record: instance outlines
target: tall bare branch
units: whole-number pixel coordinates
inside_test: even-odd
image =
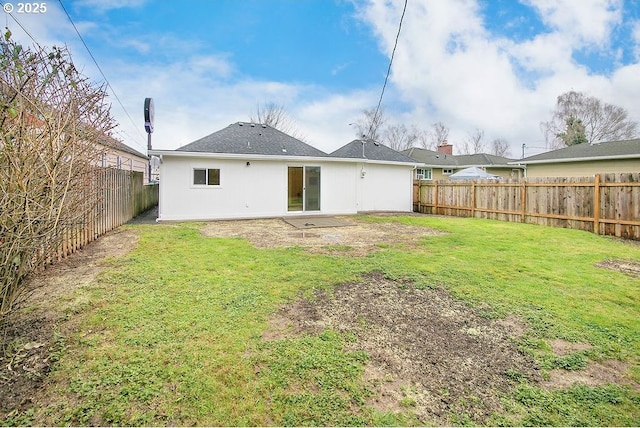
[[[604,142],[636,138],[640,133],[638,123],[629,119],[627,111],[621,107],[603,102],[595,97],[589,96],[582,92],[570,91],[559,96],[551,120],[541,123],[541,128],[548,146],[552,148],[557,148],[583,141],[590,143]],[[576,131],[577,123],[582,128]],[[584,132],[584,139],[578,137]]]
[[[66,50],[57,47],[47,51],[41,48],[25,48],[13,41],[8,31],[0,42],[0,171],[0,228],[0,317],[10,309],[14,300],[20,295],[22,279],[43,264],[53,251],[57,249],[65,238],[61,231],[84,221],[94,206],[99,193],[93,180],[92,172],[102,152],[100,142],[113,127],[113,120],[106,104],[104,88],[96,86],[77,72]]]

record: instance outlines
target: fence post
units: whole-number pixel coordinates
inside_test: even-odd
[[[434,187],[434,195],[433,210],[433,214],[437,215],[438,211],[438,181],[436,181]]]
[[[600,174],[596,174],[594,177],[594,233],[599,235],[600,208],[600,180],[601,182]]]
[[[471,186],[471,217],[475,217],[476,200],[475,196],[476,191],[475,190],[475,181],[472,181]]]
[[[526,181],[522,181],[521,184],[521,196],[520,200],[521,208],[521,222],[525,223],[526,219],[526,191],[527,193]]]

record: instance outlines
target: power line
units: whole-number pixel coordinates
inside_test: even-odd
[[[394,58],[400,34],[404,17],[406,11],[408,0],[405,0],[403,9],[399,24],[397,33],[388,68],[384,82],[379,100],[376,108],[374,114],[372,121],[370,125],[368,135],[370,135],[374,125],[377,120],[378,114],[382,101],[387,84]]]
[[[14,13],[9,13],[5,12],[5,14],[11,17],[25,33],[36,45],[42,51],[42,47],[34,37],[18,20],[13,14]],[[4,10],[5,3],[1,2],[0,3],[0,7],[1,5]],[[8,22],[7,24],[7,31],[8,29]]]
[[[133,126],[143,138],[142,134],[126,109],[105,75],[91,51],[83,38],[80,33],[65,7],[62,1],[63,0],[59,0],[60,5],[68,18],[74,29],[76,33],[86,49],[97,68],[101,75],[105,81],[107,86],[111,91],[113,95],[129,119]],[[144,145],[134,140],[132,141],[141,147],[146,151],[147,147]]]

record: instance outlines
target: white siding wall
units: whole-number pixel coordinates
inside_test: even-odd
[[[196,158],[164,156],[161,168],[159,220],[200,220],[234,218],[276,217],[288,215],[300,215],[300,212],[291,213],[287,212],[287,166],[321,166],[321,212],[307,212],[303,214],[352,214],[356,212],[356,186],[354,181],[355,167],[353,163],[319,162],[302,163],[277,161],[249,160],[250,166],[246,165],[247,160],[239,160]],[[192,185],[194,168],[220,168],[220,186],[197,187]]]
[[[409,166],[388,165],[378,164],[357,164],[358,196],[358,211],[412,211],[412,204],[413,168]],[[362,170],[366,171],[363,178],[362,175]]]

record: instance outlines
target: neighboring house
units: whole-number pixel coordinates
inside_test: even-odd
[[[132,171],[142,172],[144,175],[144,183],[149,184],[149,157],[135,150],[123,143],[111,137],[105,136],[100,143],[105,149],[101,156],[100,162],[100,166],[107,168],[114,168]]]
[[[510,163],[515,166],[519,165],[525,168],[526,177],[577,177],[592,176],[596,174],[617,173],[635,173],[640,172],[640,139],[628,140],[587,144],[579,144],[532,156]]]
[[[135,150],[118,140],[107,135],[102,135],[101,140],[94,146],[96,150],[95,153],[96,159],[92,160],[96,166],[142,172],[144,177],[143,182],[149,184],[149,157]],[[41,129],[46,126],[46,122],[24,111],[26,125]],[[157,178],[157,170],[155,175]]]
[[[508,158],[487,154],[457,155],[453,155],[452,145],[444,143],[436,151],[420,148],[412,148],[402,151],[402,153],[424,164],[416,169],[414,179],[439,180],[447,179],[452,174],[467,168],[474,167],[479,168],[490,174],[499,176],[506,179],[513,178],[518,178],[522,176],[522,167],[510,164],[514,160]]]
[[[151,150],[149,154],[160,157],[159,220],[199,220],[241,218],[276,217],[296,215],[325,215],[352,214],[362,211],[399,211],[410,212],[412,208],[412,175],[416,161],[374,142],[357,140],[329,155],[270,126],[243,122],[239,122],[175,150]]]

